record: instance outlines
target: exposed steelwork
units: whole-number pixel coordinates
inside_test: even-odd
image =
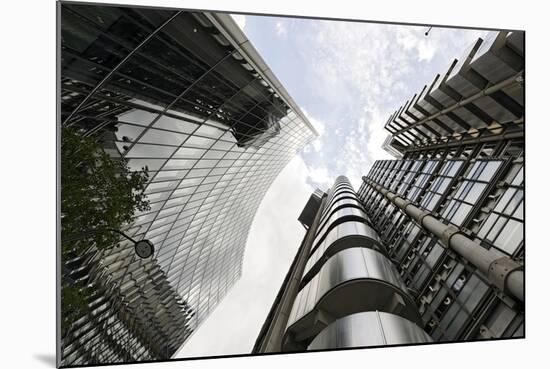
[[[426,86],[392,114],[384,126],[391,134],[384,146],[389,153],[396,151],[403,153],[423,147],[429,147],[441,140],[465,140],[476,136],[487,127],[496,128],[503,125],[514,126],[509,122],[520,122],[523,117],[523,86],[524,82],[523,33],[501,31],[490,34],[485,40],[479,39],[471,45],[459,59],[454,59],[445,73],[438,74],[430,85]]]
[[[524,280],[523,265],[497,252],[492,249],[488,250],[470,239],[455,226],[446,224],[439,220],[436,216],[417,207],[408,200],[394,193],[375,183],[364,178],[365,182],[374,188],[387,198],[402,211],[409,216],[419,225],[437,237],[442,243],[473,264],[489,278],[493,284],[501,290],[512,295],[516,298],[522,301],[524,300],[524,289],[523,291]]]
[[[394,336],[390,341],[397,343],[407,343],[407,337],[423,337],[419,342],[430,339],[426,333],[418,333],[405,337],[395,336],[407,331],[413,326],[420,330],[420,316],[413,299],[388,256],[376,232],[370,225],[370,220],[346,177],[339,177],[318,210],[314,226],[309,228],[304,239],[308,247],[299,249],[300,266],[293,265],[291,269],[293,284],[285,282],[274,306],[278,306],[277,310],[272,310],[254,347],[254,352],[271,352],[326,348],[332,348],[334,343],[322,338],[334,330],[346,326],[347,318],[357,313],[372,312],[386,318],[386,327]],[[381,338],[374,332],[364,332],[371,338],[365,340],[364,345],[376,344]],[[387,318],[386,313],[400,319]],[[286,328],[279,325],[284,320]],[[287,310],[282,311],[283,303]],[[336,347],[347,347],[343,344]]]
[[[390,116],[385,127],[390,133],[383,148],[400,160],[376,160],[356,194],[345,177],[339,177],[329,192],[305,267],[284,338],[280,347],[257,345],[266,337],[259,337],[254,352],[314,350],[334,348],[513,337],[524,336],[524,244],[523,235],[524,213],[524,89],[523,32],[491,32],[485,40],[477,39],[460,58],[452,60],[449,67]]]

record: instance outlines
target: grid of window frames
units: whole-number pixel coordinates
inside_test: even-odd
[[[380,211],[380,207],[389,207],[379,192],[364,182],[358,193],[368,213],[378,211],[379,216],[386,219],[376,222],[375,226],[385,224],[394,231],[394,238],[382,237],[405,283],[416,298],[425,330],[437,341],[519,336],[523,335],[523,314],[521,308],[495,291],[488,282],[472,265],[457,257],[437,240],[408,219],[392,212]],[[467,156],[468,160],[448,159],[435,171],[417,161],[410,168],[410,173],[393,174],[394,181],[387,185],[406,197],[413,188],[422,208],[429,211],[436,211],[442,207],[442,218],[458,226],[468,226],[489,247],[493,246],[512,255],[521,254],[523,247],[523,170],[521,161],[503,175],[504,160],[492,158],[478,159],[471,155],[485,151],[472,149]],[[385,181],[392,170],[388,164],[378,160],[366,177],[372,180]],[[484,218],[480,227],[476,216]],[[489,200],[490,211],[480,205],[486,205]],[[424,157],[429,158],[434,155],[423,153]],[[488,214],[484,217],[478,214],[484,211]],[[493,185],[503,178],[498,187]],[[503,227],[509,221],[512,227]],[[501,243],[495,242],[501,234]],[[401,160],[404,168],[407,160]],[[427,159],[427,163],[436,161]]]
[[[456,226],[461,227],[467,219],[473,208],[478,202],[488,187],[491,181],[495,176],[502,164],[504,160],[475,160],[472,164],[465,177],[461,182],[456,190],[442,211],[442,217]]]
[[[425,192],[419,206],[425,210],[432,212],[438,208],[442,201],[444,196],[450,188],[452,181],[460,171],[464,164],[465,160],[449,160],[444,165]]]
[[[479,238],[494,246],[510,255],[515,256],[522,252],[523,236],[524,202],[524,192],[523,163],[519,162],[516,166],[515,170],[510,170],[509,174],[501,185],[504,189],[498,197],[494,207],[484,222],[477,234]]]
[[[137,239],[148,239],[156,245],[154,259],[166,274],[166,279],[194,313],[187,324],[191,332],[205,318],[240,276],[248,230],[261,199],[278,174],[297,152],[316,137],[310,125],[292,110],[253,66],[215,27],[204,14],[169,10],[65,4],[61,7],[62,62],[61,118],[63,126],[79,128],[83,135],[98,137],[112,156],[125,158],[131,170],[147,169],[150,180],[145,191],[152,209],[137,214],[135,221],[126,231]],[[131,263],[126,263],[113,282],[129,273]],[[119,265],[126,256],[113,254],[111,265]]]
[[[389,118],[386,127],[391,132],[390,141],[402,144],[394,147],[404,156],[401,162],[412,161],[407,173],[393,175],[387,161],[376,161],[366,178],[411,201],[445,222],[458,226],[470,237],[479,241],[480,246],[515,259],[523,258],[523,221],[524,217],[523,190],[523,78],[516,79],[517,83],[479,97],[465,107],[479,120],[472,130],[456,117],[468,118],[461,107],[443,112],[443,108],[453,103],[445,95],[459,101],[486,87],[523,72],[523,33],[502,31],[479,41],[468,50],[458,63],[454,62],[448,72],[437,77],[430,87],[426,86],[413,103],[404,105]],[[474,266],[443,246],[439,241],[402,215],[372,187],[364,183],[358,193],[369,215],[377,213],[375,225],[402,277],[416,299],[425,329],[436,341],[523,336],[524,313],[520,303],[497,291]],[[434,142],[418,143],[405,134],[411,129],[402,127],[439,112],[438,118],[423,120],[421,124],[442,124],[435,133],[440,138]],[[412,113],[417,119],[408,120]],[[434,165],[438,160],[443,166]]]

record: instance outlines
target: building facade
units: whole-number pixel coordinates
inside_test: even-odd
[[[149,239],[155,246],[154,257],[144,260],[136,256],[129,241],[122,239],[116,248],[96,250],[92,244],[88,251],[61,260],[62,279],[79,286],[79,295],[86,303],[86,308],[66,332],[58,337],[58,362],[62,365],[92,364],[165,359],[170,358],[197,328],[240,277],[243,254],[249,228],[261,200],[272,182],[294,155],[318,134],[229,15],[154,8],[62,3],[58,4],[60,63],[60,100],[59,119],[63,127],[72,127],[85,137],[96,137],[111,156],[125,161],[132,170],[145,169],[150,177],[145,189],[151,210],[138,212],[134,221],[122,230],[136,240]],[[67,313],[61,305],[60,320]]]
[[[449,68],[392,114],[385,126],[390,133],[384,145],[398,160],[375,161],[356,193],[345,177],[339,177],[319,206],[288,275],[255,344],[253,353],[329,349],[336,348],[519,337],[524,335],[524,33],[501,31],[476,41],[460,59],[453,60]]]

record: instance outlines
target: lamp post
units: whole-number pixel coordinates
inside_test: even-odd
[[[81,238],[86,235],[91,234],[105,232],[113,232],[118,234],[122,236],[130,241],[134,244],[134,250],[137,255],[141,258],[145,259],[151,257],[154,252],[154,247],[153,243],[149,240],[145,239],[137,241],[130,237],[120,230],[108,228],[103,228],[105,229],[92,230],[79,235],[78,237],[74,237],[63,240],[62,242],[67,242],[76,240]]]

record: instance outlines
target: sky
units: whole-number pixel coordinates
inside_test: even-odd
[[[485,37],[486,31],[434,28],[425,37],[426,27],[291,18],[235,15],[234,19],[319,133],[319,137],[294,158],[279,175],[264,197],[251,227],[245,251],[242,277],[175,356],[179,358],[250,353],[252,347],[305,233],[297,218],[315,187],[327,191],[338,175],[346,175],[357,191],[361,182],[361,176],[367,174],[375,160],[392,158],[381,146],[388,133],[383,127],[389,116],[426,84],[431,83],[437,74],[445,72],[454,58],[459,58],[467,47],[479,37]]]

